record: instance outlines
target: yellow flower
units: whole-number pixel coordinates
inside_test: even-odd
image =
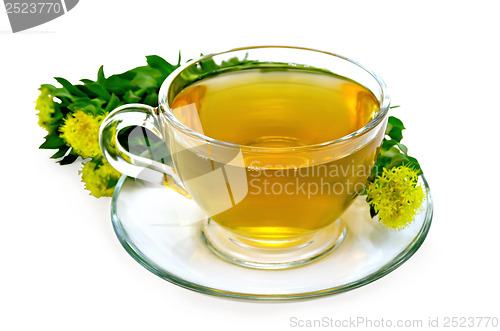
[[[64,124],[60,127],[61,137],[65,140],[68,145],[72,147],[74,152],[81,156],[83,159],[99,157],[102,156],[99,145],[99,128],[104,117],[103,115],[95,116],[86,113],[82,111],[77,111],[69,115],[64,120]]]
[[[46,87],[42,87],[39,89],[41,92],[36,101],[35,109],[39,111],[38,115],[39,119],[38,123],[40,127],[44,128],[50,132],[51,130],[51,125],[53,121],[54,107],[53,95],[50,94],[50,89]]]
[[[408,166],[402,165],[388,170],[384,169],[382,174],[377,177],[367,188],[367,200],[377,213],[379,220],[387,227],[399,230],[409,225],[413,220],[415,216],[421,209],[421,205],[425,198],[425,194],[421,185],[417,185],[418,179],[418,175],[416,171]]]
[[[118,171],[113,168],[109,163],[103,160],[98,164],[90,159],[89,161],[85,162],[83,167],[80,172],[82,176],[82,180],[85,184],[85,188],[90,191],[90,194],[97,198],[104,196],[112,196],[115,186],[121,175]]]

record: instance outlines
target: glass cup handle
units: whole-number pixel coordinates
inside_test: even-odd
[[[110,112],[101,124],[99,137],[100,147],[105,158],[114,168],[125,175],[158,184],[167,185],[186,196],[189,196],[184,187],[180,178],[172,165],[168,165],[148,158],[143,156],[138,156],[127,151],[121,144],[118,139],[118,133],[122,130],[132,126],[138,126],[147,129],[160,139],[164,141],[162,124],[159,118],[157,108],[142,104],[128,104],[119,107]]]

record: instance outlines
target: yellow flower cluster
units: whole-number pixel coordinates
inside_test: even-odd
[[[74,152],[81,156],[83,159],[101,157],[101,153],[99,145],[99,131],[100,125],[104,117],[103,115],[94,116],[81,111],[77,111],[69,115],[64,120],[64,124],[60,127],[61,137],[65,140],[68,145],[72,147]]]
[[[99,142],[99,131],[101,123],[105,116],[101,115],[96,116],[80,111],[76,111],[70,114],[64,119],[64,123],[60,128],[60,137],[64,139],[68,146],[72,147],[73,151],[79,155],[84,159],[91,158],[85,162],[80,173],[86,189],[89,190],[91,195],[97,198],[104,196],[112,196],[115,186],[121,175],[121,174],[112,167],[104,158],[100,149]]]
[[[421,209],[421,205],[425,198],[425,194],[421,185],[417,185],[418,179],[418,175],[416,171],[408,166],[402,165],[388,170],[384,169],[382,174],[375,179],[373,183],[369,184],[367,188],[367,200],[374,208],[378,215],[379,221],[383,223],[387,227],[399,230],[409,225],[413,220],[415,216]]]
[[[84,165],[80,172],[82,176],[82,180],[85,184],[85,188],[90,191],[90,194],[97,198],[104,196],[112,196],[115,186],[121,175],[122,174],[117,171],[108,163],[102,160],[99,165],[93,160],[88,160]]]
[[[39,119],[38,125],[43,128],[50,132],[51,130],[51,125],[53,120],[54,108],[54,104],[53,97],[50,93],[50,90],[46,87],[42,87],[38,90],[42,91],[37,99],[35,109],[39,111],[38,115]]]

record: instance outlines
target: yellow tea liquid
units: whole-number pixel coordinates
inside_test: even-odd
[[[374,95],[364,87],[350,80],[334,75],[298,69],[277,70],[269,69],[251,69],[224,73],[200,80],[182,90],[173,100],[172,109],[175,116],[187,126],[211,138],[246,146],[270,148],[263,152],[244,147],[241,152],[243,163],[228,165],[228,150],[216,146],[190,147],[176,141],[170,143],[174,163],[189,193],[214,221],[245,239],[285,245],[317,231],[339,218],[362,187],[371,170],[370,166],[374,163],[383,132],[365,146],[353,147],[352,151],[339,158],[334,148],[325,148],[320,152],[313,152],[309,149],[299,149],[294,152],[275,151],[271,148],[291,148],[325,143],[342,137],[356,131],[366,125],[378,112],[379,104]],[[225,186],[221,188],[192,179],[214,171],[224,167]],[[235,183],[228,177],[236,170],[244,171],[246,179],[236,185],[245,186],[248,192],[244,197],[235,197]],[[221,208],[228,195],[230,199],[230,208]]]

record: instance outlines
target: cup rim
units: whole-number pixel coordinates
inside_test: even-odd
[[[254,152],[282,152],[312,150],[325,148],[344,143],[367,133],[379,125],[387,115],[390,107],[390,99],[385,82],[375,73],[359,63],[349,58],[330,52],[304,47],[270,45],[240,47],[221,52],[213,53],[205,55],[181,65],[170,74],[161,85],[159,96],[159,105],[161,109],[161,114],[165,115],[171,125],[183,133],[195,138],[203,140],[213,145],[228,148],[236,148],[242,150],[250,150]],[[256,49],[264,49],[266,48],[284,48],[321,53],[342,59],[351,63],[357,66],[365,71],[374,78],[381,88],[381,98],[380,109],[376,116],[364,126],[356,131],[336,139],[320,143],[302,146],[286,147],[267,147],[243,145],[232,142],[220,140],[207,136],[192,129],[178,120],[172,112],[168,99],[169,87],[176,77],[187,68],[194,65],[208,58],[215,56],[238,51]]]

